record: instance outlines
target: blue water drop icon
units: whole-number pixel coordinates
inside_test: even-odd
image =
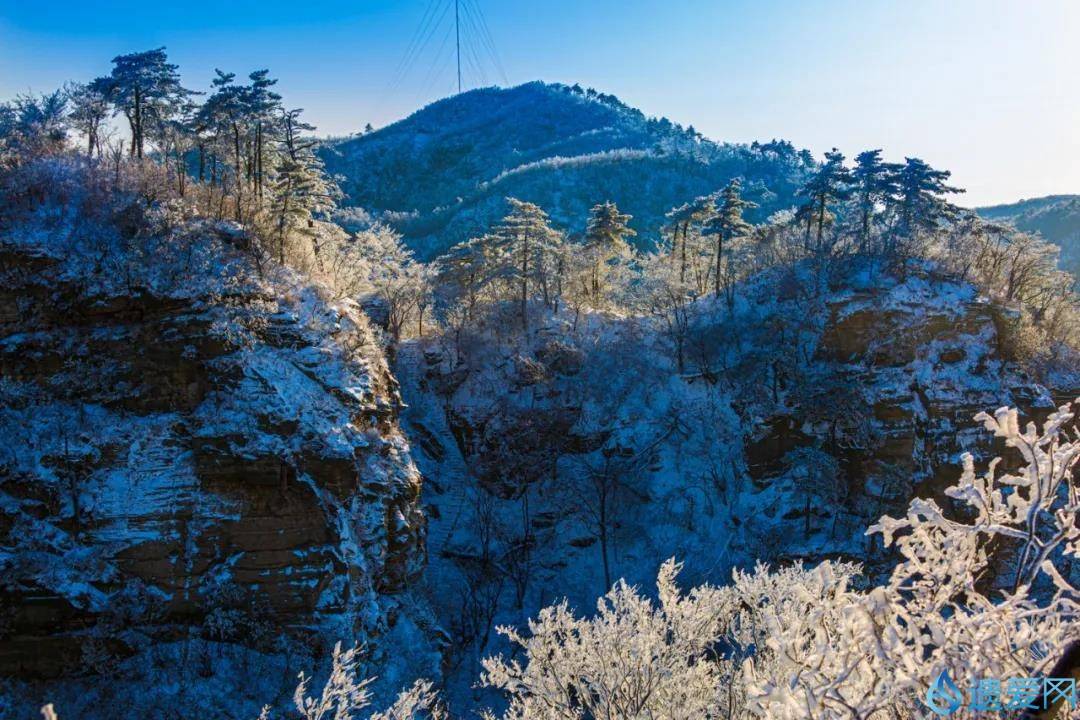
[[[951,678],[947,670],[942,670],[928,689],[926,695],[926,706],[935,713],[942,716],[949,716],[958,710],[964,703],[963,693]]]

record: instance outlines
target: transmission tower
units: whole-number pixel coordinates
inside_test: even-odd
[[[439,79],[451,74],[458,94],[464,92],[466,85],[487,84],[490,71],[505,84],[509,84],[491,33],[480,4],[481,0],[428,0],[426,10],[385,91],[388,95],[400,88],[420,65],[428,64],[429,68],[423,82],[427,92],[438,85]]]
[[[455,34],[456,50],[457,72],[457,91],[460,95],[462,91],[461,58],[460,33],[460,0],[455,0]]]

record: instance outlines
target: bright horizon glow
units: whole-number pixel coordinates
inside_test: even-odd
[[[1080,3],[1073,0],[910,1],[902,4],[876,0],[748,1],[549,0],[545,3],[469,0],[483,9],[510,85],[537,79],[594,87],[650,114],[693,126],[713,140],[739,142],[785,138],[819,156],[834,145],[850,157],[864,149],[881,147],[891,160],[914,155],[953,173],[953,182],[969,191],[958,200],[963,205],[995,204],[1050,194],[1080,193],[1080,96],[1075,87],[1080,61]],[[23,0],[0,0],[0,100],[107,73],[114,55],[165,45],[188,87],[205,91],[216,66],[242,76],[255,69],[269,68],[288,107],[302,107],[321,134],[341,135],[359,131],[369,122],[378,128],[454,91],[453,42],[448,16],[402,83],[390,83],[429,4],[450,0],[255,2],[136,3],[126,0],[80,3],[58,0],[46,8]],[[490,61],[483,63],[483,77],[467,56],[463,68],[466,87],[504,83]]]

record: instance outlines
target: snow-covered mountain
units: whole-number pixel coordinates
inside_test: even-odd
[[[746,146],[716,143],[664,119],[649,118],[610,95],[563,85],[534,82],[507,89],[486,87],[433,103],[403,120],[366,135],[325,143],[320,152],[330,171],[340,176],[349,204],[358,206],[400,230],[421,257],[432,258],[454,243],[484,231],[505,212],[504,197],[511,196],[539,204],[559,226],[580,232],[591,205],[611,199],[632,216],[640,246],[650,247],[668,209],[716,190],[736,175],[743,178],[747,196],[761,206],[750,215],[757,219],[791,205],[794,191],[814,162],[809,154],[783,141]]]

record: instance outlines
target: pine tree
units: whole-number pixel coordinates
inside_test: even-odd
[[[314,151],[315,141],[302,135],[315,128],[299,119],[302,110],[295,109],[284,112],[281,117],[282,135],[279,154],[280,158],[273,190],[272,208],[276,223],[279,262],[284,263],[286,241],[291,233],[297,232],[313,235],[310,229],[319,213],[327,213],[335,207],[341,192],[335,182],[325,173],[323,164]]]
[[[278,81],[269,77],[269,71],[264,69],[253,72],[249,75],[250,83],[244,91],[244,109],[250,138],[248,144],[249,148],[248,177],[258,197],[263,198],[265,175],[265,162],[272,153],[273,141],[280,128],[281,106],[281,96],[270,89]]]
[[[881,149],[863,151],[856,157],[855,166],[851,174],[856,207],[859,223],[859,251],[864,254],[870,250],[870,241],[871,227],[878,208],[891,200],[896,194],[895,175],[900,166],[881,161]]]
[[[717,212],[706,222],[702,231],[703,235],[716,237],[715,271],[714,276],[716,298],[720,298],[722,281],[722,262],[725,244],[735,238],[747,236],[753,227],[742,218],[744,210],[757,207],[755,203],[745,200],[741,196],[741,183],[736,177],[721,192]]]
[[[809,199],[805,206],[811,210],[817,224],[816,244],[815,251],[819,253],[823,250],[823,234],[826,215],[830,206],[846,199],[850,194],[851,173],[844,164],[844,155],[834,148],[825,154],[825,161],[817,171],[800,190],[800,195]],[[806,241],[809,245],[809,231],[810,227],[808,218]]]
[[[93,81],[92,85],[100,91],[106,91],[111,103],[122,112],[128,120],[132,137],[130,155],[142,159],[148,131],[152,133],[155,125],[160,127],[174,116],[182,102],[193,93],[181,86],[177,65],[168,63],[165,47],[116,57],[112,61],[114,66],[110,76]]]
[[[716,213],[715,194],[701,196],[666,213],[672,232],[672,261],[677,264],[679,281],[684,283],[689,281],[688,275],[693,269],[698,293],[704,293],[707,286],[707,280],[699,265],[701,250],[698,243],[701,225]]]
[[[235,74],[224,72],[218,69],[212,83],[213,91],[201,107],[197,121],[198,125],[210,133],[215,149],[212,157],[211,184],[220,184],[226,188],[225,166],[219,167],[218,160],[219,154],[227,158],[231,153],[235,201],[235,218],[238,223],[243,221],[242,202],[243,204],[241,137],[246,107],[243,88],[235,84]]]
[[[467,240],[457,244],[438,259],[439,286],[450,289],[455,299],[462,303],[466,319],[470,321],[475,320],[475,310],[481,293],[491,278],[492,262],[489,250],[496,244],[491,235]]]
[[[692,205],[687,202],[665,213],[672,237],[671,252],[672,262],[679,267],[679,281],[685,280],[687,265],[686,238],[689,230],[689,226],[693,216]]]
[[[542,273],[550,269],[547,264],[562,236],[550,226],[547,214],[537,205],[510,197],[506,199],[511,211],[489,237],[504,258],[503,267],[519,285],[520,312],[523,330],[528,331],[528,305],[530,280],[543,283]]]
[[[588,293],[595,305],[599,305],[603,290],[605,269],[612,260],[628,251],[628,247],[625,238],[635,236],[636,232],[627,226],[632,216],[620,213],[615,203],[609,201],[594,206],[590,211],[590,216],[587,222],[585,237],[585,248],[591,262]]]
[[[944,199],[943,195],[963,193],[962,189],[944,184],[952,174],[948,171],[935,170],[919,158],[905,158],[905,163],[894,172],[893,180],[897,189],[896,210],[898,235],[903,238],[910,238],[921,230],[930,231],[936,229],[941,222],[953,219],[956,214],[956,207]]]

